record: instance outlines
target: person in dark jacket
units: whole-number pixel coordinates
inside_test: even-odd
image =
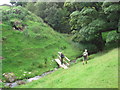
[[[58,52],[59,56],[58,56],[61,61],[61,64],[64,64],[64,62],[68,65],[69,65],[65,60],[71,61],[61,52]]]

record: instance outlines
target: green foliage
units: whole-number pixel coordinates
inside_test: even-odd
[[[70,21],[71,29],[75,30],[73,29],[78,30],[82,29],[80,28],[86,26],[87,25],[91,22],[92,22],[93,19],[94,21],[93,17],[94,15],[94,18],[97,16],[97,10],[96,12],[95,8],[83,8],[80,12],[78,11],[73,11],[75,12],[71,13],[70,18],[71,16]]]
[[[71,13],[70,16],[70,20],[71,30],[79,30],[80,28],[80,26],[77,22],[77,21],[79,17],[79,13],[80,15],[79,11],[75,11]],[[79,26],[78,27],[78,25],[79,25]]]
[[[29,11],[34,12],[36,7],[35,7],[34,3],[30,2],[28,2],[26,6],[26,7]]]
[[[97,45],[95,45],[91,43],[80,43],[81,51],[85,51],[83,50],[87,49],[89,53],[93,53],[98,52],[98,50],[96,46]]]
[[[90,24],[85,27],[84,27],[80,30],[80,34],[81,34],[83,38],[85,38],[86,41],[89,41],[94,39],[94,37],[95,39],[99,31],[100,32],[102,30],[106,29],[107,25],[104,25],[107,23],[101,19],[95,19],[97,20],[93,20]]]
[[[119,27],[116,25],[118,25],[120,14],[119,15],[120,10],[120,6],[119,3],[118,3],[104,2],[102,6],[102,10],[103,9],[105,14],[107,14],[107,18],[109,22],[112,27]]]
[[[119,5],[120,7],[119,3],[115,2],[117,3],[113,2],[104,2],[102,6],[103,9],[106,15],[107,14],[113,12],[119,12],[120,10],[120,9]]]
[[[88,43],[88,42],[90,43],[92,42],[97,48],[103,50],[103,49],[105,45],[105,41],[106,43],[110,40],[108,39],[105,39],[102,35],[103,32],[115,31],[119,32],[119,19],[120,15],[119,12],[120,10],[119,5],[120,7],[119,3],[115,2],[117,3],[111,2],[95,3],[90,3],[92,4],[86,3],[79,3],[75,5],[73,4],[76,2],[71,2],[73,3],[69,3],[68,6],[75,7],[76,9],[75,11],[70,14],[70,21],[71,29],[74,30],[78,30],[79,32],[80,33],[76,32],[77,33],[73,35],[72,41],[73,39],[73,41]],[[115,38],[115,35],[112,36],[112,34],[111,33],[111,38],[110,38],[110,34],[109,37],[110,39],[112,38],[114,37]],[[114,41],[115,39],[112,39]],[[101,49],[100,47],[101,44]],[[66,4],[67,6],[67,3]]]
[[[96,16],[94,17],[96,17],[98,12],[97,12],[95,8],[94,7],[92,8],[83,8],[80,13],[81,13],[81,15],[85,16],[86,15],[90,17]]]
[[[72,13],[75,9],[76,8],[72,7],[73,3],[69,2],[65,2],[64,5],[65,8],[68,8],[66,9]]]
[[[106,14],[113,12],[117,12],[120,11],[120,5],[118,4],[112,4],[114,5],[110,5],[109,7],[104,8],[105,15]]]
[[[39,22],[43,21],[41,19],[37,17],[33,14],[32,13],[27,11],[26,9],[21,7],[22,6],[17,6],[19,7],[11,7],[8,9],[2,9],[2,15],[3,13],[2,18],[3,22],[4,21],[12,19],[16,19],[25,21],[29,19],[30,20],[37,21],[41,21]],[[38,19],[33,19],[36,18]],[[26,12],[23,12],[24,11]]]
[[[81,29],[79,28],[87,25],[91,22],[93,22],[91,21],[95,19],[97,15],[97,10],[96,12],[95,8],[84,8],[79,12],[80,11],[75,11],[70,15],[71,17],[71,25],[73,28],[76,23],[76,27],[78,27],[78,29]],[[93,19],[93,17],[94,17],[94,18]],[[73,23],[72,24],[72,22],[73,22]],[[73,25],[74,26],[72,26],[72,25]]]
[[[59,32],[66,33],[68,33],[70,31],[70,27],[69,22],[67,17],[69,14],[69,12],[64,8],[62,8],[63,4],[64,3],[60,3],[54,2],[55,3],[46,2],[36,2],[38,3],[33,4],[35,3],[30,3],[29,5],[29,2],[26,6],[26,8],[32,12],[33,12],[38,16],[40,17],[48,24],[54,29]],[[36,10],[30,9],[32,5],[33,5]]]
[[[46,16],[44,12],[45,12],[46,7],[46,3],[44,2],[37,2],[35,5],[35,9],[37,10],[34,10],[35,14],[40,17],[42,18],[46,18],[44,17]],[[31,12],[33,12],[32,10]]]
[[[107,43],[118,43],[119,40],[120,42],[120,33],[113,32],[109,32],[106,40]]]

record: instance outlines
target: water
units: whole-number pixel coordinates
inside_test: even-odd
[[[36,76],[32,78],[27,79],[26,81],[20,80],[16,81],[12,83],[6,83],[5,86],[10,87],[12,88],[17,86],[21,84],[20,83],[23,84],[27,84],[25,83],[31,82],[35,80],[37,80],[55,71],[59,69],[55,68],[53,71],[49,71],[42,74],[43,75]],[[18,83],[18,82],[19,82],[19,83]]]
[[[19,80],[12,83],[5,83],[5,86],[11,87],[12,88],[22,84],[27,84],[25,83],[31,82],[35,80],[37,80],[55,71],[59,69],[55,68],[54,70],[43,73],[42,75],[36,76],[32,78],[27,79],[26,81],[22,80]],[[71,63],[75,63],[77,61],[75,60],[73,61],[71,61]],[[20,82],[22,83],[17,83]]]

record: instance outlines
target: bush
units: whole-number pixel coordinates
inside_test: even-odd
[[[106,45],[105,43],[106,49],[112,48],[110,49],[115,48],[120,46],[119,41],[120,43],[120,33],[116,33],[116,31],[112,31],[114,32],[109,32],[106,39]]]
[[[68,47],[67,46],[63,46],[59,49],[64,50]]]
[[[33,68],[43,68],[45,65],[43,63],[37,62],[33,62],[30,68],[32,69]]]
[[[80,43],[81,50],[84,51],[86,49],[87,49],[89,53],[94,53],[98,51],[98,50],[96,46],[96,45],[89,43]]]
[[[119,40],[120,42],[120,33],[113,32],[109,32],[106,40],[107,43],[111,43],[116,42],[116,44]]]

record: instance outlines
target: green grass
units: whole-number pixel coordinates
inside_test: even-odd
[[[82,65],[82,63],[80,62],[76,64],[71,66],[70,68],[65,70],[66,69],[60,69],[57,71],[42,78],[38,80],[34,81],[30,83],[25,84],[27,85],[22,85],[15,88],[118,88],[118,48],[117,48],[107,52],[109,51],[102,52],[95,55],[91,55],[90,58],[91,58],[88,63],[87,65]]]
[[[0,6],[1,11],[2,9],[6,9],[4,10],[11,8],[8,6]]]
[[[2,61],[2,74],[5,73],[13,72],[17,77],[17,79],[22,79],[29,78],[34,76],[39,75],[46,71],[48,71],[53,69],[58,66],[57,65],[54,61],[53,63],[52,60],[56,59],[58,54],[57,52],[60,51],[62,51],[68,58],[73,59],[77,57],[82,52],[74,45],[72,45],[72,43],[68,41],[66,37],[65,37],[61,34],[56,32],[50,27],[41,20],[41,18],[39,18],[30,12],[29,12],[25,9],[21,7],[15,7],[7,8],[3,9],[3,22],[0,26],[2,26],[2,38],[6,39],[2,41],[2,57],[4,58]],[[27,28],[24,29],[24,31],[18,31],[13,29],[11,23],[11,22],[15,22],[13,21],[18,21],[22,23],[23,24],[27,25]],[[13,12],[11,11],[15,9],[22,11],[20,12],[22,13],[18,14],[12,13]],[[24,74],[23,76],[24,72],[33,72],[30,74],[26,73],[25,77]],[[5,80],[4,76],[3,79],[4,80]],[[7,9],[7,13],[6,11]]]

